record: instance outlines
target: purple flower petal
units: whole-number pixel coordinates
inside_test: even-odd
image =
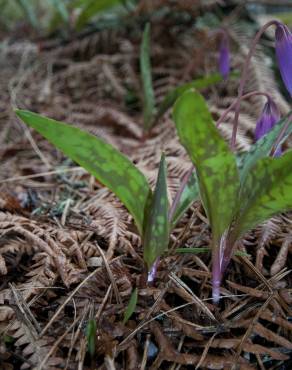
[[[258,140],[271,130],[276,123],[280,120],[280,114],[278,109],[275,103],[270,99],[268,99],[268,100],[264,106],[263,110],[259,119],[257,122],[255,130],[255,137],[256,141]]]
[[[287,26],[280,23],[276,26],[275,37],[275,43],[276,55],[279,68],[283,81],[285,85],[291,96],[292,96],[292,34]]]
[[[230,71],[230,52],[229,47],[228,36],[224,34],[222,37],[219,52],[219,69],[220,73],[224,79],[225,80],[227,79]]]

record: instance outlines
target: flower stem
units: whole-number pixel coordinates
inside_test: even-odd
[[[243,66],[242,76],[241,77],[238,90],[238,95],[235,106],[235,112],[231,142],[231,149],[234,149],[236,141],[236,136],[237,132],[239,115],[240,107],[240,102],[243,95],[245,84],[247,80],[248,74],[248,69],[253,55],[256,49],[257,44],[259,41],[264,32],[272,25],[278,25],[280,21],[274,20],[272,20],[268,22],[263,26],[261,28],[257,33],[255,37],[252,42],[250,49]]]
[[[254,91],[249,93],[248,93],[241,96],[240,101],[251,97],[253,96],[260,95],[264,96],[269,100],[273,100],[270,94],[264,92],[258,91]],[[224,120],[229,112],[233,110],[237,103],[237,98],[224,112],[217,121],[216,124],[217,129]]]

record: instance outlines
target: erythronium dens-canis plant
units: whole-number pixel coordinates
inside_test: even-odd
[[[229,263],[237,241],[243,234],[270,217],[275,214],[292,209],[292,150],[287,152],[279,158],[266,157],[272,148],[270,139],[279,128],[279,124],[260,140],[255,145],[243,158],[237,158],[217,131],[203,97],[193,89],[184,93],[176,102],[173,115],[180,141],[187,151],[196,169],[200,196],[212,230],[212,275],[213,297],[214,302],[218,302],[220,297],[220,287],[223,275]],[[291,125],[286,125],[287,121],[291,123],[291,113],[282,127],[287,127],[287,135],[291,130]],[[202,118],[197,119],[198,115]]]
[[[223,248],[224,250],[224,267],[231,258],[233,247],[231,241],[240,236],[237,231],[241,228],[235,223],[233,229],[229,228],[238,202],[237,194],[232,187],[238,188],[238,175],[242,184],[246,181],[251,170],[256,163],[269,155],[276,142],[279,146],[292,131],[292,127],[288,124],[291,116],[285,117],[271,129],[272,130],[254,144],[249,151],[234,157],[213,125],[212,119],[207,106],[203,98],[197,91],[186,91],[175,105],[175,118],[180,138],[186,129],[191,130],[187,141],[181,140],[189,151],[197,150],[197,155],[202,154],[206,145],[205,140],[209,133],[214,137],[214,148],[209,148],[210,157],[206,162],[202,161],[202,167],[210,162],[218,172],[218,179],[231,177],[235,185],[226,184],[230,187],[225,196],[221,185],[222,197],[234,208],[219,223],[215,225],[218,216],[212,207],[216,207],[217,201],[217,195],[215,201],[215,206],[210,202],[213,198],[203,194],[203,177],[199,176],[199,187],[196,172],[192,169],[185,179],[185,184],[178,193],[170,208],[167,197],[166,168],[164,155],[162,155],[156,187],[153,194],[144,175],[134,166],[130,160],[109,144],[98,138],[73,126],[53,120],[29,111],[17,110],[16,114],[27,124],[36,130],[65,154],[80,165],[116,194],[132,215],[142,239],[144,250],[144,257],[149,273],[149,281],[153,281],[159,257],[164,253],[168,246],[170,232],[194,201],[198,199],[200,194],[207,212],[213,232],[213,269],[214,297],[218,301],[218,286],[223,274]],[[226,234],[227,229],[229,233],[225,239],[225,245],[218,248],[216,243],[222,242],[222,236]],[[205,131],[197,135],[196,130],[203,127]],[[193,136],[197,138],[192,144],[188,144]],[[196,166],[196,156],[191,157]],[[218,163],[222,163],[222,168],[217,168]],[[190,99],[192,103],[184,103]],[[283,211],[284,207],[275,211]],[[237,166],[233,163],[235,157]],[[218,192],[216,186],[214,192]],[[265,218],[269,217],[268,213]]]

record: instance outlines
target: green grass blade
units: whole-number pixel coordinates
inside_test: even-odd
[[[192,204],[193,202],[199,198],[199,188],[195,171],[193,171],[181,195],[177,205],[174,212],[173,216],[171,220],[171,224],[172,228],[173,228],[183,215],[189,208]]]
[[[163,100],[159,106],[158,109],[155,119],[156,121],[171,107],[172,107],[175,102],[183,93],[192,88],[198,89],[202,89],[222,81],[222,77],[220,74],[216,73],[209,76],[206,76],[184,84],[175,88],[168,93]]]
[[[201,198],[212,228],[213,238],[217,244],[222,235],[229,226],[233,217],[234,211],[237,205],[237,198],[239,187],[239,177],[235,157],[215,127],[211,115],[204,99],[198,92],[191,90],[184,93],[177,101],[174,108],[174,119],[179,137],[182,144],[186,149],[190,157],[196,168],[199,184]]]
[[[80,29],[87,23],[95,16],[99,13],[107,10],[115,6],[123,4],[121,0],[88,0],[84,2],[80,2],[84,4],[84,6],[78,18],[76,25],[77,29]]]
[[[63,0],[49,0],[52,5],[56,10],[56,11],[64,22],[67,23],[68,23],[69,19],[69,14],[67,10],[67,9]]]
[[[113,191],[116,195],[127,208],[133,217],[140,233],[143,233],[144,213],[148,199],[151,195],[151,190],[144,175],[133,165],[131,161],[116,149],[102,140],[88,133],[70,125],[27,111],[17,109],[16,113],[26,124],[36,130],[59,149],[67,156],[76,162],[94,176],[99,181]]]
[[[143,240],[144,252],[144,260],[146,263],[149,270],[157,258],[162,255],[168,246],[169,238],[168,206],[166,173],[166,165],[164,156],[162,154],[156,186],[153,196],[148,215],[145,221],[145,231]]]
[[[151,63],[150,56],[150,23],[147,23],[144,30],[143,35],[140,53],[140,67],[143,89],[143,102],[144,106],[143,110],[144,116],[144,131],[148,131],[150,129],[153,122],[153,118],[155,109],[155,99],[152,81]]]
[[[248,152],[244,153],[240,158],[239,163],[238,161],[238,166],[240,170],[240,174],[241,182],[243,182],[248,174],[250,170],[256,163],[260,159],[267,157],[270,153],[281,131],[289,118],[290,120],[292,112],[291,111],[288,115],[281,120],[264,136],[254,144],[251,147]],[[283,137],[282,142],[286,140],[288,136],[292,133],[292,125],[290,124],[287,128]]]
[[[95,354],[96,346],[96,333],[97,329],[96,320],[94,319],[90,319],[87,324],[86,329],[87,346],[89,354],[90,354],[91,358],[93,358]]]
[[[265,158],[258,161],[250,170],[242,187],[240,202],[241,206],[232,235],[234,240],[244,233],[277,213],[284,212],[292,209],[292,151],[289,151],[278,158]]]
[[[138,296],[138,292],[137,288],[135,288],[131,295],[128,305],[124,313],[123,325],[124,324],[129,320],[129,319],[134,312],[137,304]]]
[[[30,0],[16,0],[16,1],[23,11],[29,22],[33,28],[38,29],[39,27],[39,23],[37,17],[35,13],[35,9],[33,5]]]

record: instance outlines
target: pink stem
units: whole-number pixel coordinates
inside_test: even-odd
[[[235,106],[235,114],[234,119],[233,130],[231,140],[231,149],[234,149],[236,141],[236,137],[238,125],[238,121],[240,108],[240,102],[243,95],[244,88],[247,78],[248,74],[248,70],[250,63],[252,57],[256,49],[256,46],[264,32],[272,25],[278,25],[280,21],[274,20],[270,20],[272,21],[267,22],[257,33],[253,41],[252,42],[250,49],[243,67],[242,75],[239,86],[238,91],[238,95]]]
[[[217,129],[224,120],[229,112],[233,110],[233,108],[237,105],[238,101],[238,97],[224,112],[217,121],[216,124]],[[248,93],[241,96],[240,101],[248,98],[253,96],[260,95],[266,96],[268,100],[273,100],[271,96],[267,93],[259,91],[254,91],[249,93]]]

